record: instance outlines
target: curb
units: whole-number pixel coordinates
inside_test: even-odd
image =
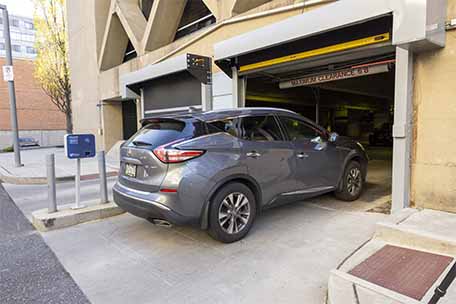
[[[32,224],[38,231],[43,232],[64,228],[72,226],[91,221],[98,220],[122,214],[124,211],[114,203],[112,202],[101,204],[97,201],[88,202],[88,207],[73,210],[72,208],[73,204],[69,205],[59,206],[58,212],[48,213],[48,209],[42,209],[32,212]]]
[[[4,183],[22,185],[34,185],[47,184],[47,177],[20,177],[8,175],[0,175],[0,183]],[[56,177],[56,182],[61,183],[75,180],[75,175],[64,176]],[[99,173],[94,173],[96,174],[81,175],[81,181],[94,180],[99,178]],[[118,171],[107,171],[107,178],[117,176]]]

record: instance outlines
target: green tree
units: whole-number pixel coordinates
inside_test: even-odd
[[[66,117],[66,132],[71,134],[73,130],[71,100],[71,91],[70,74],[68,60],[68,42],[65,5],[65,0],[34,0],[35,8],[34,22],[36,30],[36,41],[37,57],[35,61],[35,75],[45,92],[61,112],[65,113]]]

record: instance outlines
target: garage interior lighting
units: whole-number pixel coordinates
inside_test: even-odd
[[[239,71],[244,72],[275,65],[318,56],[352,49],[364,46],[381,43],[388,41],[391,39],[390,33],[386,33],[377,35],[342,43],[303,52],[285,56],[268,60],[246,65],[240,67]]]

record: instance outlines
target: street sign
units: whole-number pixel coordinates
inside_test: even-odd
[[[96,153],[95,144],[95,136],[92,134],[67,134],[64,141],[65,147],[65,153],[68,158],[72,159],[91,158],[95,157]]]
[[[327,72],[325,73],[307,76],[300,78],[280,82],[279,87],[282,89],[304,86],[308,86],[334,81],[353,78],[376,74],[389,72],[389,64],[381,64],[379,65],[373,65],[369,66],[357,67],[341,70]]]
[[[12,81],[14,81],[14,70],[12,65],[7,65],[3,66],[3,78],[5,82]]]

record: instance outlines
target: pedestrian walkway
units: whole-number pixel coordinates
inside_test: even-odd
[[[13,303],[31,303],[35,304],[44,303],[89,303],[86,297],[39,234],[34,229],[22,213],[16,206],[2,186],[0,184],[0,303],[4,304]]]
[[[45,148],[41,149],[31,149],[21,151],[22,162],[24,166],[20,167],[15,167],[14,162],[14,153],[0,153],[0,180],[6,183],[21,184],[42,184],[46,183],[46,155],[53,153],[55,155],[56,175],[57,181],[71,180],[74,179],[76,168],[76,160],[67,159],[62,148]],[[81,162],[82,179],[86,179],[97,178],[98,174],[98,167],[97,158],[83,159]],[[112,176],[117,174],[118,166],[116,162],[107,160],[107,166],[108,176]]]

